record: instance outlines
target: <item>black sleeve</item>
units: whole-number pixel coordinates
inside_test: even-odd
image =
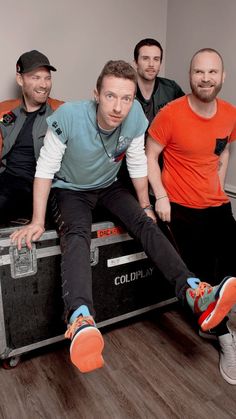
[[[185,95],[185,94],[179,85],[175,82],[174,81],[175,93],[175,99],[176,99]]]

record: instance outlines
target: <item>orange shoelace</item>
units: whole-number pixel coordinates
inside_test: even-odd
[[[76,318],[74,322],[70,325],[68,325],[68,328],[66,332],[65,333],[65,337],[69,339],[72,339],[77,329],[84,325],[89,325],[94,326],[94,321],[92,317],[93,316],[78,316],[80,317]]]
[[[206,289],[208,289],[208,293],[213,290],[212,289],[213,287],[209,284],[205,282],[200,282],[198,287],[195,291],[194,289],[195,295],[197,297],[202,297],[204,294]]]

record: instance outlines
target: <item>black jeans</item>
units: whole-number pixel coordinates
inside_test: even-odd
[[[87,305],[91,313],[94,315],[92,295],[92,277],[90,263],[90,247],[91,237],[92,211],[98,203],[108,209],[114,215],[119,218],[126,229],[132,237],[140,241],[145,252],[164,275],[169,282],[175,287],[176,295],[182,299],[182,294],[186,287],[186,281],[188,277],[194,276],[188,269],[178,254],[159,228],[145,213],[136,200],[120,181],[116,181],[110,186],[104,189],[88,191],[76,191],[56,188],[52,189],[52,208],[59,233],[62,255],[62,262],[61,266],[63,295],[66,313],[70,313],[83,304]]]
[[[4,224],[14,218],[22,217],[31,219],[32,215],[32,207],[33,197],[32,192],[33,186],[33,182],[3,172],[0,175],[0,224]]]
[[[204,281],[209,282],[214,285],[219,283],[226,275],[236,276],[236,258],[234,242],[236,235],[236,222],[232,213],[231,204],[229,203],[216,207],[211,207],[204,209],[196,209],[188,208],[171,202],[171,228],[175,238],[182,257],[189,268]]]

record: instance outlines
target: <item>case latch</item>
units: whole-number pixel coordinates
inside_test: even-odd
[[[10,260],[11,276],[14,278],[20,278],[36,274],[37,270],[37,264],[36,247],[35,243],[32,243],[32,249],[29,249],[25,244],[20,250],[14,245],[10,246],[9,249]]]
[[[91,246],[90,253],[90,265],[93,266],[97,265],[97,264],[99,260],[99,249],[98,247],[94,247],[92,248]]]

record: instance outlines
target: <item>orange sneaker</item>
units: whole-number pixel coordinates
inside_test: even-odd
[[[70,353],[70,357],[73,364],[83,373],[90,372],[96,369],[100,368],[104,365],[104,361],[102,356],[102,352],[104,347],[104,341],[102,335],[96,326],[92,316],[85,316],[79,315],[71,325],[68,325],[68,328],[65,334],[65,337],[71,339]]]

